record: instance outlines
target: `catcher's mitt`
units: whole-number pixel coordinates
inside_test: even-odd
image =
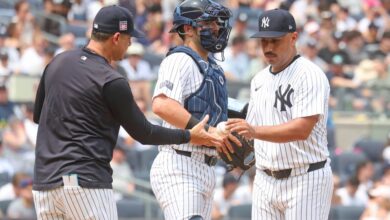
[[[234,150],[234,153],[229,152],[228,156],[224,152],[219,152],[221,159],[225,162],[228,167],[228,171],[229,171],[237,167],[241,168],[242,170],[246,170],[252,167],[255,163],[255,157],[253,153],[254,149],[254,141],[245,139],[243,136],[239,135],[235,132],[231,133],[241,142],[242,146],[243,147],[240,147],[233,142],[231,140],[230,142]]]

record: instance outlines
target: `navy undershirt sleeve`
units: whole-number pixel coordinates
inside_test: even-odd
[[[190,142],[190,134],[188,130],[176,129],[170,129],[155,125],[154,125],[148,121],[142,112],[138,107],[134,99],[129,85],[126,80],[121,78],[112,81],[106,84],[103,89],[103,96],[111,111],[114,117],[132,137],[141,143],[154,145],[161,144],[180,144]]]

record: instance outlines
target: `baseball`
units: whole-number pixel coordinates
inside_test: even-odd
[[[226,122],[220,122],[220,124],[219,122],[217,126],[216,129],[217,127],[217,132],[222,135],[228,135],[229,133],[229,132],[226,128]]]

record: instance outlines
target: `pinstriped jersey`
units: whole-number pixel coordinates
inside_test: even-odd
[[[202,83],[204,78],[194,60],[188,55],[181,52],[177,52],[166,57],[162,62],[159,69],[158,78],[155,88],[153,98],[161,94],[162,94],[178,102],[183,106],[186,98],[187,98],[198,90]],[[159,146],[159,149],[166,147],[171,147],[176,149],[185,151],[203,153],[212,156],[217,156],[216,150],[210,148],[198,146],[188,143],[184,144],[178,145],[163,145]],[[176,127],[163,120],[162,126],[169,128],[176,128]]]
[[[315,115],[320,115],[319,119],[308,138],[302,141],[295,141],[283,143],[276,143],[255,139],[255,148],[256,164],[257,168],[262,169],[278,170],[291,168],[302,167],[308,164],[326,160],[329,155],[327,148],[327,138],[326,123],[328,115],[328,102],[330,89],[328,81],[323,71],[310,61],[302,57],[296,57],[294,61],[282,71],[275,74],[270,72],[270,66],[258,73],[251,81],[251,93],[247,118],[248,123],[255,126],[268,126],[279,125],[298,118]]]

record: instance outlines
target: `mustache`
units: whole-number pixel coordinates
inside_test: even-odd
[[[270,56],[275,56],[277,55],[271,52],[267,52],[263,54],[266,56],[272,55]]]

